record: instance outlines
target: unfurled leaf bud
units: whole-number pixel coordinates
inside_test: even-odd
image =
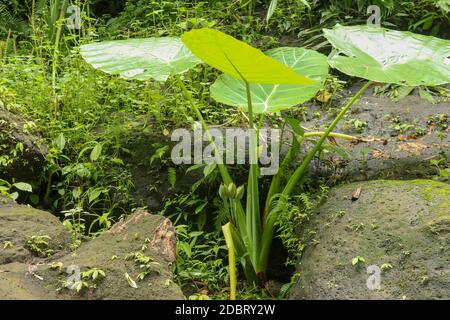
[[[236,185],[234,183],[230,183],[228,186],[228,192],[229,198],[234,199],[236,195]]]
[[[236,191],[236,200],[241,200],[243,198],[244,192],[244,187],[243,185],[239,187],[238,187]]]
[[[228,197],[228,191],[226,187],[224,186],[226,185],[221,184],[219,188],[219,195],[223,201],[226,201]]]

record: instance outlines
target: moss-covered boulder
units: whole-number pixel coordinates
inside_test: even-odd
[[[30,245],[19,241],[18,237],[14,238],[14,246],[6,249],[0,248],[0,257],[6,257],[0,265],[0,299],[184,299],[181,289],[174,281],[170,266],[175,260],[175,230],[170,221],[161,216],[153,215],[142,209],[138,209],[126,219],[117,223],[107,232],[97,238],[84,243],[74,252],[69,252],[67,241],[61,242],[59,247],[55,247],[49,242],[59,238],[53,230],[57,226],[64,231],[64,227],[49,214],[35,209],[29,216],[24,213],[14,213],[14,211],[23,212],[26,208],[14,205],[0,208],[0,231],[14,228],[25,234],[29,233],[27,225],[39,225],[38,229],[42,232],[41,236],[48,235],[46,246],[40,246],[43,253],[50,248],[55,248],[51,253],[24,257],[18,254],[7,254],[15,247]],[[48,225],[40,219],[48,219]],[[67,232],[63,239],[67,240]]]
[[[58,252],[67,251],[72,243],[70,232],[66,227],[62,225],[58,218],[47,212],[35,209],[25,205],[20,205],[9,203],[0,203],[0,265],[6,264],[12,262],[29,262],[36,259],[48,257]]]
[[[298,269],[300,276],[291,293],[291,299],[450,299],[450,185],[443,183],[427,180],[397,181],[380,180],[344,185],[332,189],[327,200],[311,219],[308,227],[302,228],[302,237],[307,244],[305,251],[299,262]]]

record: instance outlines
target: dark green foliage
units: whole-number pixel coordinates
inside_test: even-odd
[[[2,37],[6,36],[9,32],[13,32],[19,34],[25,34],[29,31],[29,27],[28,22],[26,18],[26,11],[24,10],[22,5],[19,5],[19,0],[9,0],[4,3],[0,3],[0,36]]]

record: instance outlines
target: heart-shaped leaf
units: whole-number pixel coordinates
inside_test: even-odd
[[[282,47],[267,51],[266,54],[299,73],[304,75],[311,79],[317,81],[313,84],[304,85],[292,84],[250,84],[253,109],[253,112],[257,113],[276,112],[302,103],[312,98],[323,85],[328,73],[328,64],[326,56],[315,51],[302,48]],[[245,83],[223,73],[210,88],[212,98],[221,103],[239,107],[247,111],[247,99]]]
[[[194,54],[209,65],[235,78],[249,83],[272,84],[312,84],[313,81],[297,73],[293,70],[274,59],[266,55],[259,50],[245,43],[217,30],[205,28],[188,31],[182,35],[181,39]]]
[[[164,82],[169,76],[185,72],[197,64],[202,63],[182,42],[179,38],[173,37],[163,37],[161,38],[133,39],[109,41],[89,44],[81,46],[80,51],[84,59],[95,68],[110,74],[117,74],[125,78],[131,79],[142,80],[142,81],[152,79]]]
[[[331,54],[329,58],[330,65],[346,74],[374,81],[412,86],[425,85],[438,85],[450,82],[450,41],[429,36],[420,35],[409,32],[398,31],[370,26],[345,26],[337,25],[332,29],[324,29],[325,36],[337,50],[336,54]]]

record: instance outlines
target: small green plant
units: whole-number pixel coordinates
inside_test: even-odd
[[[335,213],[335,217],[340,218],[342,218],[347,212],[343,210],[339,210],[339,211]]]
[[[142,281],[143,280],[144,280],[146,276],[154,274],[160,274],[161,270],[161,266],[160,264],[150,257],[145,255],[141,252],[133,252],[127,255],[126,260],[134,260],[134,261],[139,267],[142,271],[138,274],[137,279]]]
[[[61,287],[57,289],[58,291],[62,289],[67,289],[76,290],[77,293],[79,293],[83,291],[84,289],[88,289],[93,288],[88,282],[81,279],[77,281],[73,282],[75,283],[68,282],[70,281],[65,280],[61,282]]]
[[[84,217],[87,213],[82,208],[78,207],[68,210],[62,211],[65,217],[63,224],[65,226],[71,231],[74,242],[73,245],[73,249],[76,249],[81,243],[81,242],[85,237],[85,232],[86,226]]]
[[[439,180],[445,180],[450,178],[450,167],[448,161],[444,158],[440,159],[436,159],[430,160],[430,165],[434,167],[436,170],[438,175],[436,178]]]
[[[399,116],[395,116],[391,119],[392,123],[391,128],[398,134],[400,133],[403,134],[409,133],[408,134],[413,137],[417,137],[425,135],[427,131],[423,128],[418,127],[417,128],[415,124],[407,123],[402,123],[401,119]]]
[[[76,290],[77,293],[79,293],[86,289],[96,289],[98,284],[100,280],[104,279],[106,276],[106,272],[101,269],[94,267],[80,273],[80,279],[78,279],[74,282],[68,279],[61,281],[61,287],[57,290],[66,289]],[[55,262],[49,265],[52,270],[56,270],[61,273],[63,270],[63,262]]]
[[[49,265],[50,269],[55,270],[61,273],[62,272],[64,271],[64,267],[63,263],[59,261],[60,262],[53,262]]]
[[[14,246],[13,242],[9,241],[4,241],[3,244],[3,249],[13,248],[12,247]]]
[[[405,257],[407,257],[411,256],[412,252],[409,250],[405,250],[402,252]]]
[[[349,131],[355,132],[358,133],[362,133],[367,126],[367,122],[356,118],[352,118],[352,119],[347,120],[344,124],[345,127],[349,127]]]
[[[48,248],[49,246],[48,240],[51,240],[51,237],[47,235],[35,235],[30,237],[27,241],[27,245],[29,250],[34,253],[40,256],[47,257],[48,257],[54,254],[54,250]]]
[[[366,262],[364,258],[360,256],[356,256],[358,257],[353,258],[351,262],[353,266],[359,266],[364,263]]]
[[[6,180],[0,179],[0,201],[6,201],[10,199],[14,201],[19,197],[19,192],[17,191],[21,191],[31,193],[32,191],[32,187],[30,184],[22,182],[10,183]]]
[[[437,114],[433,116],[431,116],[428,118],[427,123],[428,125],[433,127],[439,131],[442,132],[446,132],[449,126],[449,119],[447,114]]]
[[[365,227],[366,226],[362,223],[358,223],[360,224],[355,224],[351,225],[351,227],[350,228],[355,232],[363,231]]]
[[[84,289],[89,289],[93,287],[87,282],[82,280],[78,280],[74,285],[74,287],[77,292],[78,293],[82,291]]]
[[[386,271],[392,269],[393,269],[393,268],[392,264],[388,263],[383,263],[385,264],[382,264],[380,268],[382,271]]]
[[[111,212],[100,214],[95,214],[91,213],[87,215],[94,218],[94,219],[90,224],[88,231],[88,235],[93,236],[93,228],[97,225],[98,230],[94,234],[97,235],[101,234],[106,231],[110,228],[114,221]]]
[[[341,80],[333,75],[329,75],[324,85],[324,88],[320,90],[316,97],[317,100],[322,103],[323,108],[327,108],[331,107],[333,102],[337,99],[343,97],[339,94],[344,88],[346,82]],[[333,111],[332,109],[328,111]]]
[[[81,277],[85,279],[91,280],[95,282],[98,281],[98,280],[106,277],[106,272],[98,268],[92,268],[88,270],[81,273]]]
[[[189,300],[211,300],[211,299],[207,294],[203,294],[199,293],[201,294],[194,294],[189,296],[188,299]]]

